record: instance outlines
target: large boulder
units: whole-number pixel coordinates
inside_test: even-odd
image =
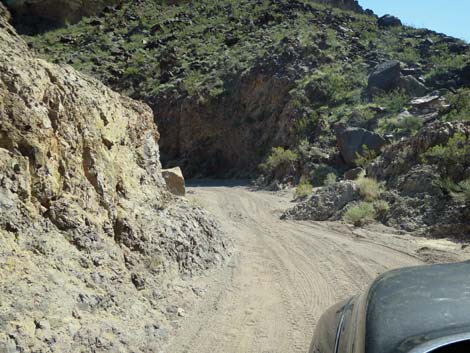
[[[99,82],[76,71],[70,67],[54,65],[35,57],[7,22],[0,5],[0,330],[0,352],[159,352],[172,327],[163,314],[158,292],[169,288],[168,281],[182,273],[189,274],[216,264],[226,255],[225,247],[216,225],[204,211],[181,198],[176,198],[167,191],[161,171],[158,134],[150,107],[112,91]]]
[[[402,76],[400,79],[399,83],[399,87],[405,91],[409,96],[416,97],[420,97],[426,95],[428,91],[428,88],[421,82],[413,76],[412,75],[408,75],[406,76]]]
[[[162,172],[163,177],[165,180],[168,190],[172,193],[179,196],[185,196],[185,180],[181,170],[179,167],[168,169],[163,169]]]
[[[380,135],[371,131],[366,130],[362,128],[348,127],[341,126],[336,129],[337,145],[343,159],[349,165],[354,166],[358,155],[362,156],[365,151],[364,147],[366,147],[367,151],[379,154],[382,147],[386,145],[386,140]]]
[[[378,19],[378,23],[379,27],[384,27],[382,28],[391,27],[401,26],[402,24],[401,20],[398,18],[394,16],[387,14]]]
[[[385,62],[378,65],[371,74],[368,79],[368,90],[372,93],[377,90],[382,91],[389,91],[394,89],[398,87],[400,83],[401,75],[401,69],[400,62],[395,60],[391,60],[386,62]]]
[[[283,218],[302,220],[313,220],[317,221],[334,220],[340,219],[346,205],[353,201],[357,201],[361,198],[358,187],[353,181],[346,181],[344,182],[336,183],[330,186],[317,189],[308,199],[299,203],[294,207],[288,210],[283,214]]]

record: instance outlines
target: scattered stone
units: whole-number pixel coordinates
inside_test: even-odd
[[[182,308],[178,308],[177,311],[177,315],[181,317],[184,317],[186,315],[184,309]]]

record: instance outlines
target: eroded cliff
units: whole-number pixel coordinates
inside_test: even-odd
[[[153,121],[153,114],[146,105],[121,96],[97,81],[79,73],[70,67],[54,65],[33,56],[23,41],[7,22],[7,11],[1,7],[0,32],[0,336],[0,351],[15,352],[51,351],[56,352],[98,351],[143,352],[157,351],[164,336],[165,319],[160,309],[159,298],[164,280],[181,273],[188,273],[205,269],[221,261],[227,252],[215,224],[204,211],[169,193],[162,178],[158,144],[159,135]]]

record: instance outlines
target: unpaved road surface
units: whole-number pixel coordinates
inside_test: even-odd
[[[189,198],[199,203],[216,216],[227,234],[233,239],[234,253],[228,266],[209,276],[193,280],[200,286],[207,289],[203,298],[190,305],[185,317],[179,322],[175,337],[166,353],[245,353],[274,353],[307,352],[316,322],[323,311],[336,302],[365,289],[378,274],[390,269],[423,263],[420,257],[420,251],[437,261],[441,256],[445,261],[459,259],[457,253],[461,246],[447,241],[432,241],[383,233],[360,231],[352,231],[347,227],[338,223],[334,224],[286,221],[280,220],[281,211],[291,205],[289,196],[251,190],[247,187],[234,185],[222,186],[207,185],[189,188]]]

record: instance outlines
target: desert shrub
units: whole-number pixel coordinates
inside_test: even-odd
[[[457,133],[452,136],[445,145],[438,145],[431,148],[423,154],[424,161],[432,164],[436,164],[441,173],[441,177],[451,179],[455,182],[462,181],[462,176],[466,168],[470,167],[470,142],[467,136],[461,133]]]
[[[189,93],[187,94],[194,95],[200,89],[203,84],[204,80],[204,77],[202,73],[198,71],[191,71],[187,76],[183,82],[183,85],[184,89]]]
[[[403,91],[399,90],[395,90],[390,92],[375,96],[373,100],[375,104],[382,106],[386,108],[387,112],[391,113],[396,114],[400,113],[409,101],[409,99]]]
[[[376,200],[373,204],[374,208],[376,212],[377,217],[382,217],[389,211],[390,207],[389,203],[387,201],[383,200]]]
[[[325,182],[328,176],[328,175],[332,174],[336,175],[335,170],[334,168],[325,164],[319,164],[312,169],[310,178],[314,186],[322,186],[326,185]],[[330,181],[332,177],[330,175]]]
[[[332,65],[326,65],[305,80],[309,81],[305,84],[305,95],[313,104],[320,105],[334,105],[354,99],[358,94],[358,89],[365,84],[363,81],[365,76],[362,72],[352,69],[348,71],[348,75],[345,75],[338,66]]]
[[[418,50],[412,47],[405,47],[402,52],[397,53],[397,59],[401,61],[405,62],[409,64],[414,64],[420,61],[421,58],[419,53]]]
[[[420,129],[423,125],[423,121],[421,118],[414,116],[406,116],[401,118],[394,116],[389,118],[383,119],[379,122],[379,132],[386,134],[392,133],[397,137],[404,136],[408,136],[416,134]]]
[[[130,66],[125,69],[123,74],[125,78],[131,77],[140,76],[141,70],[137,67]]]
[[[435,66],[425,77],[431,80],[435,77],[439,77],[440,75],[444,75],[453,70],[461,68],[468,63],[468,56],[464,54],[462,55],[451,55],[448,53],[442,52],[438,55],[432,55],[430,58],[431,61]]]
[[[451,195],[459,192],[459,185],[451,179],[448,177],[441,177],[433,182],[435,186],[439,187],[442,190],[447,194]]]
[[[343,217],[343,220],[354,225],[356,227],[364,225],[371,222],[376,218],[377,214],[373,204],[369,202],[362,202],[358,204],[349,208],[345,213]]]
[[[458,183],[449,178],[442,178],[436,181],[436,185],[446,192],[448,194],[455,200],[468,206],[470,206],[470,178],[463,180]]]
[[[354,161],[355,164],[365,169],[368,165],[372,163],[372,161],[376,159],[378,154],[374,150],[370,150],[366,145],[362,145],[362,152],[360,153],[356,152],[356,157]]]
[[[337,175],[334,173],[328,173],[325,178],[324,181],[324,185],[326,186],[330,186],[336,183],[337,179]]]
[[[443,119],[447,121],[464,120],[470,120],[470,89],[461,89],[455,94],[450,94],[446,97],[451,106],[451,109],[449,113],[445,115]]]
[[[468,179],[461,181],[459,184],[460,190],[461,188],[459,199],[468,206],[470,206],[470,179]]]
[[[286,149],[282,147],[275,147],[271,149],[271,153],[267,158],[265,162],[260,165],[260,169],[265,173],[270,175],[271,177],[279,180],[295,172],[295,164],[298,159],[298,155],[294,152],[290,150]]]
[[[302,177],[299,183],[296,188],[295,193],[295,197],[297,198],[301,198],[306,197],[312,193],[313,189],[312,185],[310,183],[307,179],[303,178]]]
[[[376,181],[377,180],[370,178],[364,177],[356,180],[355,182],[359,188],[359,192],[362,198],[367,201],[372,201],[377,200],[379,196],[382,189],[382,188],[381,184]]]
[[[412,116],[407,116],[398,121],[397,120],[396,126],[398,129],[405,130],[406,133],[412,134],[416,133],[422,126],[424,121],[420,118],[415,116],[410,115]]]
[[[266,162],[261,165],[262,169],[269,171],[272,171],[279,167],[283,165],[291,165],[296,162],[298,157],[296,153],[290,150],[286,149],[282,147],[275,147],[271,149],[271,153],[268,157]]]

